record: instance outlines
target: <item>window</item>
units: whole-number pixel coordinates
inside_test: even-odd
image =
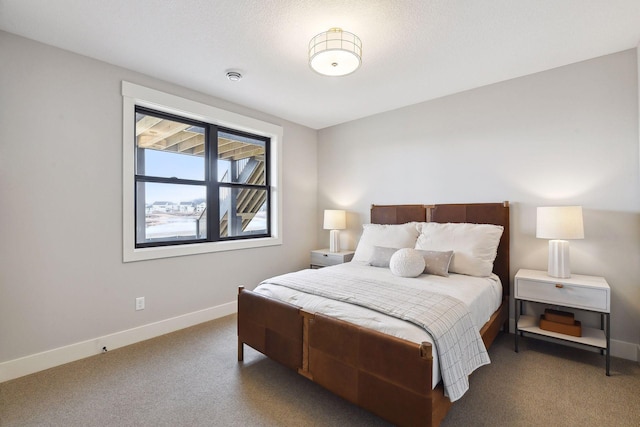
[[[136,248],[144,247],[269,236],[269,164],[268,159],[270,139],[158,112],[141,107],[136,107],[135,115],[136,131],[135,145],[136,219]]]
[[[128,261],[281,244],[281,198],[277,190],[281,186],[278,171],[282,128],[273,125],[128,83],[123,81],[124,119],[123,144],[123,212],[124,260]]]

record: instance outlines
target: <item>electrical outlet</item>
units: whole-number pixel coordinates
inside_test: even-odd
[[[143,310],[145,307],[145,297],[137,297],[135,300],[135,307],[136,311],[141,310]]]

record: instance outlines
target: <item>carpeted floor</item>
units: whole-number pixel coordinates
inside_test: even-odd
[[[322,426],[387,426],[386,422],[352,405],[254,351],[246,347],[244,364],[237,363],[235,315],[0,384],[0,426]],[[517,355],[513,350],[513,335],[501,334],[490,350],[492,364],[481,368],[471,376],[471,390],[453,406],[441,426],[640,426],[640,364],[612,357],[611,377],[604,376],[604,358],[599,354],[525,338]]]

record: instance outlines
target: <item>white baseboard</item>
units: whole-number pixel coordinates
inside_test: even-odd
[[[633,361],[640,362],[640,345],[623,341],[611,339],[610,342],[611,352],[611,356],[617,357]],[[513,318],[509,318],[509,328],[512,335],[515,331],[515,322]],[[563,344],[573,346],[577,348],[588,348],[582,345],[563,342]],[[551,338],[539,336],[539,338],[551,342],[559,342]]]
[[[112,350],[212,320],[232,314],[238,310],[236,301],[213,307],[130,329],[39,353],[0,363],[0,383],[74,361],[101,353],[104,347],[108,350]]]
[[[638,344],[615,340],[612,339],[610,343],[611,347],[611,354],[612,356],[638,362],[640,359],[638,359],[639,354],[637,349],[640,348]]]
[[[101,353],[104,347],[111,350],[139,342],[182,329],[232,314],[237,311],[237,302],[232,302],[179,316],[108,335],[43,352],[0,363],[0,383]],[[640,362],[640,345],[611,339],[611,352],[612,356]],[[510,319],[510,332],[514,333],[514,319]]]

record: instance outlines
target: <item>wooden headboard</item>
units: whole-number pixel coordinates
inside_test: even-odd
[[[493,272],[500,277],[503,287],[503,296],[508,296],[510,284],[509,253],[509,202],[497,203],[448,204],[426,205],[371,205],[371,223],[378,224],[400,224],[413,221],[424,222],[494,224],[503,226],[504,230],[500,242],[494,264]]]

